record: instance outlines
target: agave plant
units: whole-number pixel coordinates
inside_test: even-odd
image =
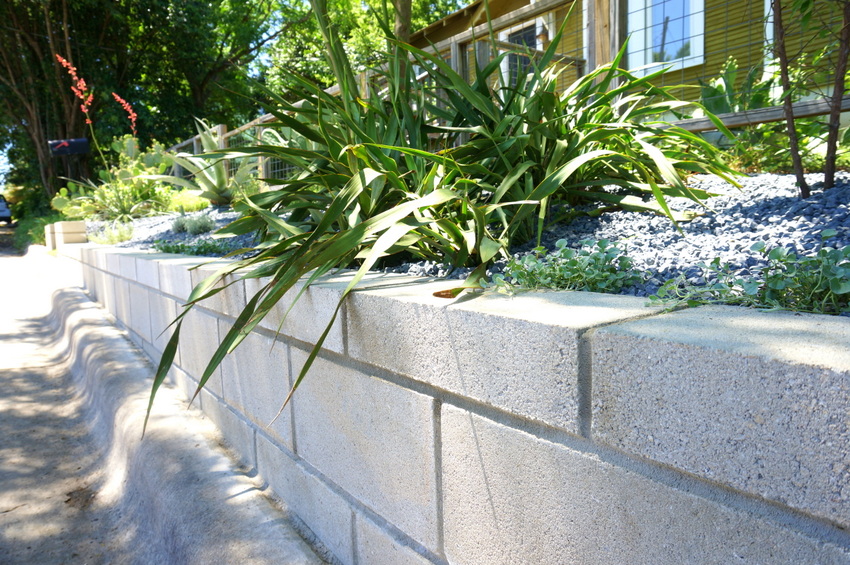
[[[238,193],[238,188],[251,182],[256,175],[257,165],[256,161],[247,159],[240,160],[237,171],[228,173],[228,160],[214,153],[219,149],[217,135],[203,120],[196,120],[198,133],[204,153],[200,155],[181,153],[168,156],[171,162],[191,174],[189,178],[172,175],[152,175],[143,177],[188,189],[209,200],[211,204],[219,206],[230,205]]]
[[[289,395],[298,387],[318,353],[344,299],[376,263],[400,257],[425,258],[474,267],[473,274],[450,295],[477,285],[491,262],[507,253],[512,242],[540,232],[550,209],[588,200],[637,209],[652,209],[674,218],[666,203],[667,196],[706,197],[705,193],[686,188],[680,172],[730,172],[716,160],[716,150],[696,136],[648,119],[681,106],[666,90],[651,86],[652,75],[641,79],[619,68],[622,52],[612,64],[599,68],[561,94],[555,93],[555,74],[546,69],[554,56],[554,46],[532,68],[531,74],[510,88],[491,85],[505,53],[479,72],[471,86],[437,57],[403,44],[389,51],[389,62],[368,84],[360,85],[327,18],[325,0],[311,0],[340,90],[334,95],[295,75],[290,78],[298,104],[277,97],[280,143],[229,149],[226,157],[241,158],[259,155],[282,160],[296,171],[288,179],[270,182],[275,190],[254,195],[234,204],[243,216],[223,230],[222,236],[258,232],[263,236],[252,257],[235,261],[196,286],[163,354],[153,386],[151,401],[173,362],[183,317],[189,308],[223,290],[227,275],[266,281],[242,311],[212,357],[199,382],[199,392],[220,363],[300,280],[305,288],[335,268],[356,268],[326,329],[313,348]],[[410,56],[425,69],[444,96],[416,79]],[[435,125],[435,116],[448,125]]]

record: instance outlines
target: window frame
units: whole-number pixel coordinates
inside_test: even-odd
[[[498,36],[499,41],[503,43],[510,43],[509,37],[519,32],[524,31],[533,26],[535,30],[535,41],[534,45],[528,45],[529,48],[539,51],[543,51],[543,42],[541,38],[546,35],[551,35],[550,30],[554,27],[550,17],[536,17],[520,24],[517,24],[499,31]],[[510,63],[511,55],[507,55],[500,63],[501,71],[501,84],[511,86]],[[515,44],[519,47],[525,47],[521,44]]]
[[[687,0],[690,34],[687,39],[690,43],[691,55],[669,61],[657,62],[651,61],[652,45],[651,29],[653,0],[628,0],[627,30],[629,35],[628,52],[628,66],[639,76],[643,76],[666,66],[670,72],[703,64],[705,60],[705,0]]]

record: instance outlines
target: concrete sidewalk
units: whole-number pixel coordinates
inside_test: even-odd
[[[185,402],[172,389],[161,390],[145,438],[140,437],[153,368],[82,292],[76,263],[37,252],[24,257],[0,257],[0,504],[0,564],[107,563],[279,563],[292,564],[323,563],[292,527],[287,515],[264,495],[264,488],[227,457],[214,427],[196,411],[185,409]]]

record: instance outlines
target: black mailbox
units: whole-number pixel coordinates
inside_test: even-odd
[[[52,156],[58,156],[89,153],[89,140],[85,138],[76,138],[78,139],[56,140],[48,141],[49,146]]]

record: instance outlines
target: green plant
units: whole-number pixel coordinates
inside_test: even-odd
[[[174,242],[156,241],[153,246],[158,251],[165,253],[172,253],[197,256],[221,256],[229,253],[234,250],[226,242],[208,239],[203,239],[195,242]]]
[[[162,147],[156,144],[145,152],[141,152],[134,137],[128,135],[113,141],[112,148],[118,155],[118,165],[103,173],[101,184],[90,181],[80,183],[69,181],[68,187],[61,190],[50,204],[69,218],[83,219],[90,218],[119,222],[127,222],[134,218],[161,213],[170,207],[172,190],[149,176],[150,172],[163,172],[169,163],[163,152]]]
[[[206,209],[210,204],[209,200],[201,197],[197,191],[187,190],[177,190],[172,192],[171,197],[171,201],[168,210],[169,212],[188,213],[200,211]]]
[[[195,155],[187,153],[179,153],[169,157],[172,163],[189,172],[192,177],[188,178],[171,175],[145,175],[146,179],[169,183],[196,192],[200,197],[208,199],[212,205],[230,205],[236,197],[242,195],[244,187],[250,193],[258,191],[256,187],[256,176],[257,164],[255,160],[243,158],[239,160],[239,166],[235,172],[228,173],[228,160],[218,153],[219,145],[218,135],[203,121],[197,119],[197,127],[200,140],[205,154]]]
[[[215,221],[210,216],[198,216],[189,218],[186,223],[186,231],[191,235],[198,235],[212,231],[216,225]]]
[[[700,102],[707,110],[715,114],[747,111],[782,104],[782,97],[778,90],[779,72],[775,63],[753,67],[740,79],[737,61],[730,56],[716,78],[707,82],[700,81]],[[728,154],[731,162],[738,170],[750,172],[789,173],[793,168],[786,123],[771,122],[736,129],[733,136],[722,137],[718,143]],[[796,123],[803,167],[807,172],[823,171],[825,142],[828,130],[823,118],[797,118]],[[794,101],[798,100],[801,92],[807,92],[806,84],[812,80],[801,62],[790,70],[790,79],[795,86]],[[850,143],[850,128],[846,128],[843,134],[843,145]],[[815,61],[824,56],[820,54],[814,57]],[[840,155],[841,163],[847,161]]]
[[[172,225],[172,231],[175,233],[185,233],[187,230],[186,225],[189,218],[184,215],[180,215],[173,220]]]
[[[619,67],[625,50],[611,63],[588,74],[561,93],[556,92],[557,73],[549,70],[559,42],[556,36],[547,52],[531,66],[530,74],[509,86],[498,86],[503,54],[478,72],[472,86],[437,57],[405,45],[391,51],[388,65],[362,90],[328,18],[324,0],[314,0],[313,5],[340,91],[333,96],[311,82],[292,74],[290,96],[303,100],[297,106],[274,94],[283,144],[231,149],[232,158],[259,155],[280,159],[297,171],[289,178],[233,205],[243,216],[219,233],[224,236],[258,232],[262,239],[254,255],[226,266],[194,288],[159,364],[150,402],[174,360],[184,315],[198,303],[225,289],[221,279],[238,271],[240,278],[265,280],[220,343],[199,381],[199,392],[227,353],[233,350],[303,276],[307,287],[334,268],[357,268],[326,328],[295,380],[290,394],[299,386],[329,331],[345,298],[376,263],[416,257],[475,267],[468,280],[448,294],[454,297],[465,288],[478,288],[489,264],[506,255],[511,244],[539,234],[552,210],[566,209],[589,200],[608,206],[657,211],[677,220],[666,204],[669,197],[705,198],[708,194],[687,188],[681,175],[693,172],[713,172],[728,177],[731,171],[717,160],[717,150],[703,139],[661,121],[662,114],[686,105],[651,83],[658,75],[639,77]],[[417,80],[410,54],[432,78],[427,85]]]
[[[582,240],[578,249],[569,248],[567,240],[556,241],[556,249],[548,254],[543,247],[534,248],[533,253],[519,258],[513,257],[506,267],[504,274],[493,274],[491,286],[498,292],[513,293],[518,289],[542,289],[573,290],[610,293],[618,293],[624,288],[641,282],[643,276],[633,268],[632,260],[625,255],[620,248],[603,239],[599,241]]]
[[[710,284],[699,286],[690,284],[683,276],[667,281],[651,299],[655,301],[671,302],[675,305],[728,304],[770,309],[784,309],[796,311],[829,314],[850,313],[850,245],[839,249],[822,245],[815,256],[800,256],[784,248],[768,249],[760,242],[750,248],[765,257],[766,264],[757,275],[745,276],[734,275],[729,264],[722,264],[717,257],[711,263],[699,265]],[[836,234],[833,230],[825,230],[822,235],[825,240]]]
[[[198,235],[212,231],[215,227],[215,222],[210,216],[200,216],[192,217],[181,215],[176,218],[172,223],[172,230],[176,233],[181,233],[185,232],[191,235]]]
[[[126,241],[131,239],[133,234],[133,227],[132,223],[113,222],[108,224],[98,233],[92,235],[88,238],[95,243],[109,245]]]

